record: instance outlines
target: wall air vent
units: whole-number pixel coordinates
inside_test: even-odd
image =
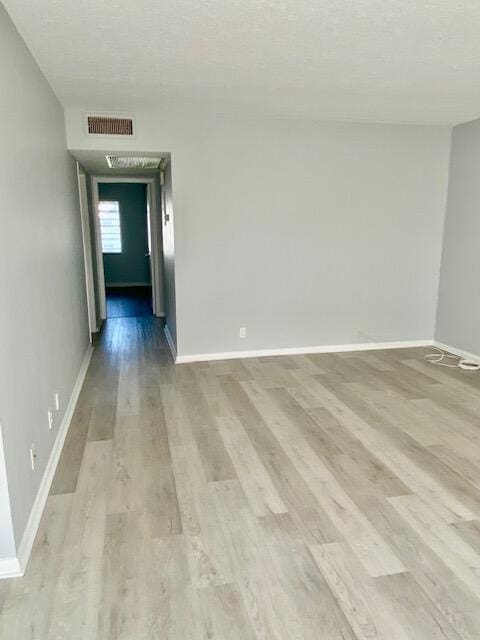
[[[106,155],[106,160],[109,168],[114,169],[159,169],[162,159],[159,157],[148,157],[126,156],[120,156]]]
[[[133,119],[125,117],[104,116],[94,115],[89,115],[87,118],[87,124],[88,134],[99,135],[129,136],[133,136]]]

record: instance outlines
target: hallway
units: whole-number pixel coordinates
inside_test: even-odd
[[[108,320],[81,393],[25,577],[0,582],[0,638],[20,640],[201,640],[296,639],[300,640],[411,639],[471,639],[480,637],[478,517],[480,513],[480,437],[477,420],[480,398],[478,377],[432,367],[423,362],[424,349],[415,349],[222,361],[174,366],[158,318],[144,317]]]

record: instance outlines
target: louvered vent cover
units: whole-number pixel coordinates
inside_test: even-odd
[[[159,168],[162,158],[156,157],[119,156],[107,155],[106,158],[109,168],[116,169],[155,169]]]
[[[112,135],[122,135],[133,136],[133,120],[129,118],[109,117],[93,116],[87,116],[88,132],[89,134]]]

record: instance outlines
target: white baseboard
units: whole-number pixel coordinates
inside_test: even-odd
[[[20,565],[20,563],[17,557],[1,558],[0,561],[0,579],[5,579],[17,577],[23,575]]]
[[[474,354],[441,342],[434,340],[432,345],[434,346],[448,352],[466,359],[476,362],[480,362],[480,355]]]
[[[22,539],[18,547],[17,558],[11,558],[0,561],[0,579],[19,576],[24,574],[38,529],[56,469],[75,408],[91,358],[94,349],[89,345],[86,351],[60,427],[58,432],[37,493]]]
[[[109,288],[126,287],[150,287],[152,286],[150,282],[122,282],[118,283],[105,283],[105,286]]]
[[[177,354],[174,342],[171,335],[167,325],[165,323],[164,330],[165,336],[169,347],[173,357],[174,361],[177,362]]]
[[[428,339],[424,340],[402,341],[383,342],[381,343],[370,342],[354,344],[329,345],[273,349],[268,349],[240,351],[198,354],[182,355],[176,355],[175,360],[176,364],[198,362],[203,361],[270,356],[295,355],[322,353],[349,352],[384,349],[408,348],[417,347],[432,346],[433,340]]]

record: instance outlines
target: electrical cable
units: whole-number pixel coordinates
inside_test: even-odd
[[[424,359],[432,364],[436,364],[441,366],[445,366],[451,368],[459,368],[463,370],[474,371],[480,370],[480,362],[476,362],[460,356],[448,354],[438,347],[432,347],[438,352],[427,354]],[[455,360],[455,362],[444,362],[444,360]]]

